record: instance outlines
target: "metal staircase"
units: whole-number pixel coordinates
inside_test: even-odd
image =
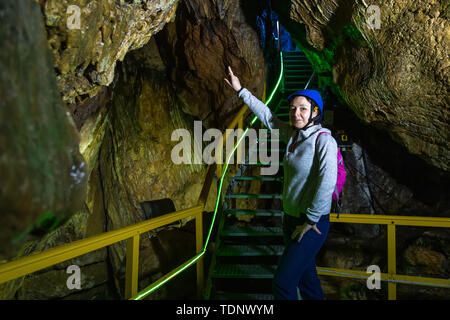
[[[284,96],[296,91],[304,89],[308,84],[308,88],[313,89],[317,89],[317,77],[312,77],[313,73],[312,65],[310,63],[303,52],[293,51],[295,52],[283,52],[283,68],[284,72],[282,86],[281,90]],[[289,106],[286,99],[281,99],[278,104],[275,110],[276,115],[282,120],[289,124]]]
[[[270,150],[271,134],[269,130],[266,141],[258,140],[258,148],[250,146],[249,152],[256,152],[260,149],[269,148],[270,152],[278,152],[279,171],[275,176],[267,176],[255,175],[256,168],[265,165],[259,162],[253,163],[247,162],[240,166],[237,175],[231,178],[222,215],[220,217],[214,254],[212,258],[208,280],[205,292],[205,299],[222,300],[268,300],[273,299],[272,290],[272,280],[277,265],[284,248],[283,244],[281,219],[282,215],[283,161],[286,146],[279,140],[279,150]],[[284,60],[283,64],[284,70],[282,88],[282,95],[305,88],[313,72],[312,67],[302,52],[283,52]],[[277,102],[274,112],[282,120],[289,124],[289,107],[286,99],[281,99]],[[260,183],[260,190],[258,194],[239,193],[238,188],[249,183]],[[238,199],[255,199],[258,209],[244,209],[235,207]],[[237,219],[237,215],[252,216],[249,222]]]

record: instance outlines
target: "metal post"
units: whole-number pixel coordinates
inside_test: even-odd
[[[387,226],[387,231],[388,253],[388,276],[389,280],[393,280],[396,274],[396,233],[394,221]],[[396,300],[396,283],[392,282],[388,282],[388,300]]]
[[[137,234],[127,240],[126,259],[125,298],[127,300],[137,295],[138,289],[138,270],[139,248],[139,232]]]
[[[203,211],[201,210],[196,216],[196,254],[198,254],[202,252],[203,248],[203,221],[202,217]],[[203,257],[202,257],[198,259],[196,267],[197,269],[197,296],[200,300],[202,297],[204,285],[204,272]]]

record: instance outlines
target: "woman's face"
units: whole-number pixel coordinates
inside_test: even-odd
[[[297,96],[291,100],[290,105],[290,113],[289,111],[291,125],[292,125],[298,129],[302,129],[306,125],[308,121],[310,116],[311,104],[305,97],[301,96]],[[314,118],[319,113],[316,111],[314,111],[312,117]],[[309,126],[314,124],[312,122]]]

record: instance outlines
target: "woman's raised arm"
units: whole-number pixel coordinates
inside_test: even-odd
[[[228,67],[229,75],[230,79],[225,78],[226,83],[238,93],[238,95],[244,102],[255,114],[263,123],[269,130],[278,129],[279,131],[279,139],[287,144],[289,140],[292,133],[292,128],[287,124],[282,121],[272,113],[270,109],[261,101],[257,98],[247,89],[242,87],[238,77],[234,75],[234,74],[230,67]]]

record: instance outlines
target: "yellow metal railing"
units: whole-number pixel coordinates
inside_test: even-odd
[[[205,180],[198,202],[197,206],[158,217],[123,228],[87,238],[24,257],[0,265],[0,284],[7,282],[57,264],[70,259],[80,256],[121,241],[127,240],[126,253],[125,298],[129,299],[138,297],[142,298],[149,293],[149,288],[156,288],[163,284],[184,269],[195,262],[197,266],[197,291],[199,298],[204,285],[203,254],[203,224],[202,215],[216,169],[217,179],[221,179],[224,171],[221,161],[217,161],[217,165],[210,165]],[[168,225],[173,222],[190,217],[195,217],[196,225],[196,256],[187,261],[144,289],[138,295],[138,271],[140,234]],[[450,286],[450,279],[431,278],[400,275],[396,273],[396,255],[395,234],[395,226],[450,227],[450,218],[444,218],[399,216],[390,216],[355,214],[341,214],[338,220],[335,214],[330,214],[330,222],[347,223],[380,224],[387,224],[387,238],[388,272],[380,275],[381,279],[388,281],[388,291],[389,299],[396,299],[396,283],[407,283],[434,286]],[[324,275],[350,277],[355,278],[368,277],[366,272],[353,270],[326,268],[317,268],[319,274]],[[244,116],[249,107],[244,105],[240,110],[228,127],[228,129],[243,129]],[[218,148],[217,160],[221,159],[223,150],[223,144],[228,135],[227,130],[223,135]],[[241,159],[242,152],[239,145],[237,152],[236,166]],[[263,101],[265,101],[265,87]]]
[[[403,275],[396,274],[396,226],[434,227],[450,228],[450,218],[406,216],[375,215],[361,214],[340,214],[338,219],[335,213],[330,214],[330,222],[345,223],[368,224],[381,224],[387,226],[387,251],[388,273],[380,273],[380,279],[388,282],[388,300],[396,300],[397,292],[396,283],[415,285],[436,286],[450,288],[450,279],[435,278]],[[369,278],[367,272],[354,270],[329,268],[317,267],[318,275],[337,276],[355,278]]]
[[[183,269],[193,263],[197,264],[197,293],[200,298],[204,286],[203,245],[203,223],[202,214],[205,207],[216,166],[217,166],[217,179],[221,178],[223,174],[221,160],[209,166],[203,187],[196,207],[171,213],[120,229],[103,233],[98,235],[46,250],[42,252],[23,257],[0,265],[0,284],[19,278],[62,262],[94,251],[121,241],[127,240],[126,250],[125,299],[131,299],[137,297],[141,299],[148,294],[150,288],[156,288],[163,284]],[[171,271],[153,283],[138,294],[138,275],[140,235],[144,233],[167,225],[176,221],[195,216],[196,226],[196,256]],[[248,108],[244,105],[227,128],[235,130],[236,125],[242,130],[244,119],[244,115]],[[223,134],[218,150],[220,154],[215,156],[222,156],[223,144],[227,137],[228,131]],[[238,165],[241,155],[240,148],[237,161]]]
[[[203,212],[203,206],[197,206],[192,208],[165,215],[116,230],[105,233],[46,250],[40,253],[34,254],[0,265],[0,283],[4,283],[65,261],[88,253],[124,240],[127,240],[126,259],[125,298],[131,298],[137,294],[138,272],[139,246],[140,234],[144,233],[182,219],[194,216],[196,219],[196,225],[197,253],[201,249],[202,231],[199,227],[201,224],[201,216]],[[196,276],[201,277],[201,273]],[[197,281],[201,282],[201,278]]]
[[[223,165],[223,159],[227,158],[230,154],[226,154],[224,158],[223,157],[223,147],[226,143],[227,140],[232,132],[231,130],[235,130],[237,129],[239,133],[243,130],[244,116],[248,109],[249,111],[248,106],[244,105],[230,124],[220,140],[219,145],[217,149],[218,153],[216,155],[216,161],[217,165],[216,174],[218,179],[221,178],[224,171]],[[236,169],[242,157],[242,145],[239,145],[237,150]],[[239,141],[240,136],[241,138],[241,133],[237,137]]]

